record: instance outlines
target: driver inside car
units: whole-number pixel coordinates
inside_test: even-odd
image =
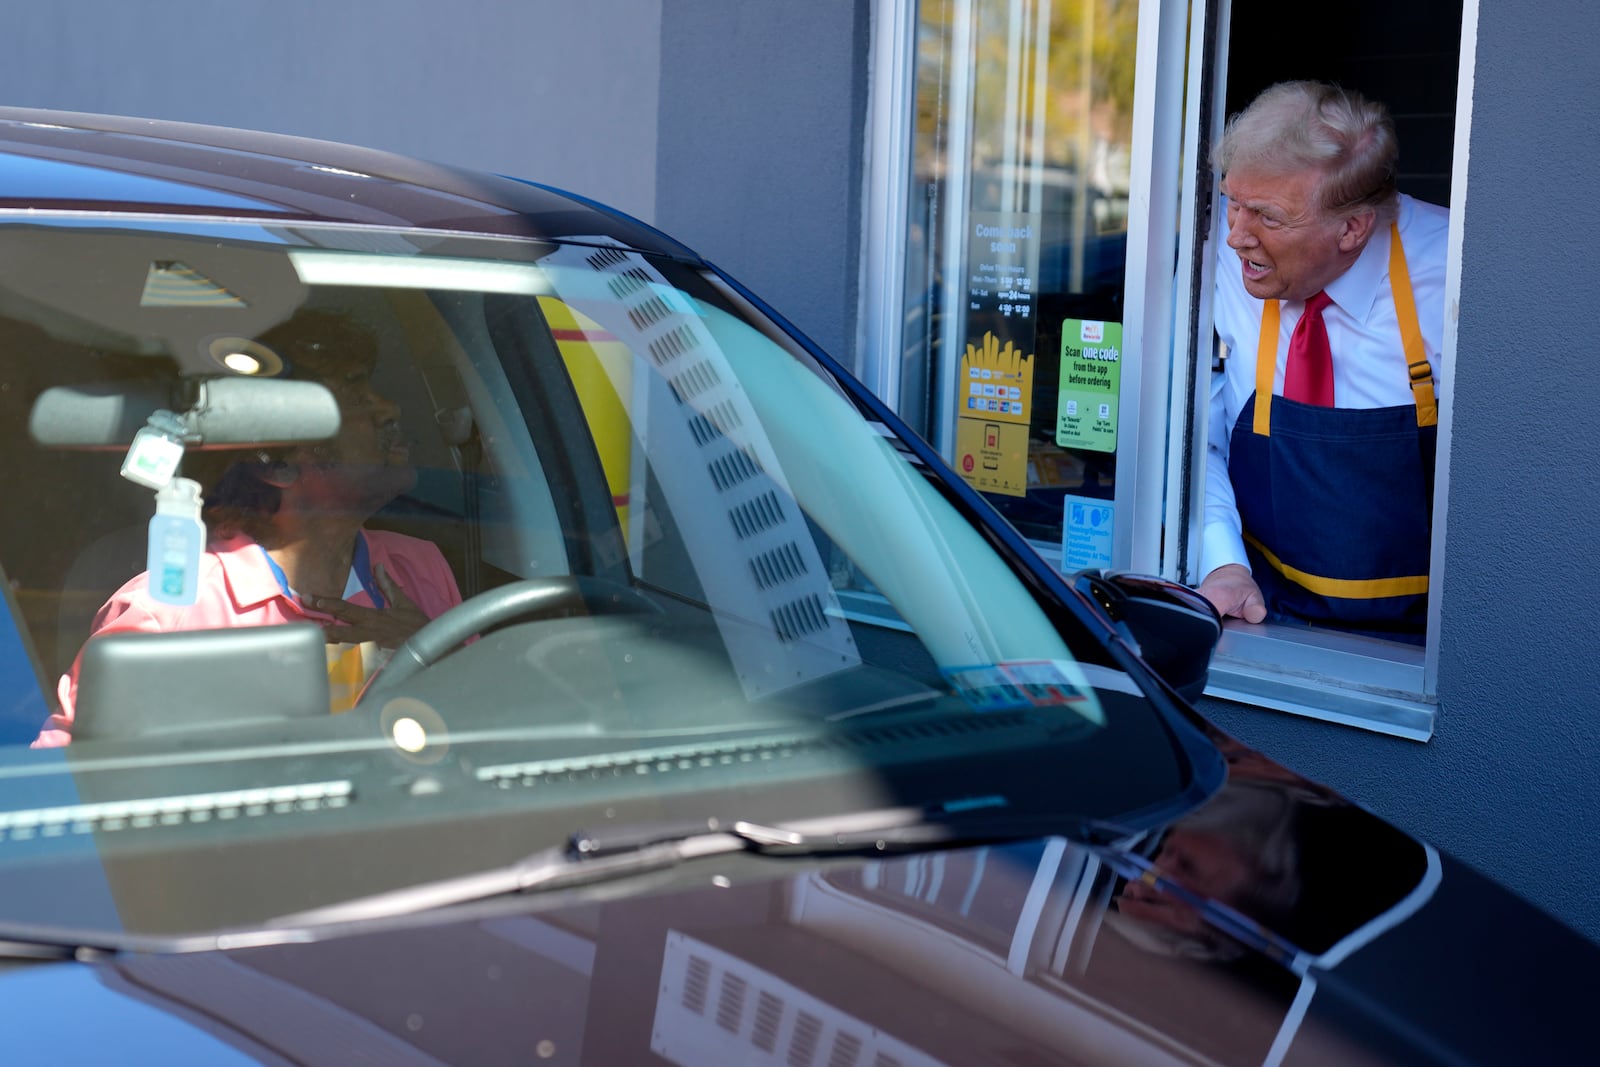
[[[198,600],[186,608],[160,603],[150,596],[145,572],[124,584],[97,613],[89,636],[129,631],[162,632],[311,621],[323,627],[328,643],[332,711],[346,710],[383,659],[430,620],[462,601],[455,578],[438,547],[427,541],[363,525],[374,513],[413,486],[416,476],[399,423],[399,407],[376,391],[370,379],[379,355],[375,336],[350,318],[323,310],[303,311],[260,336],[259,341],[284,361],[286,375],[319,381],[333,392],[342,415],[339,433],[327,441],[250,453],[248,460],[232,457],[207,493],[203,515],[209,538],[200,563]],[[57,685],[61,711],[49,718],[34,745],[42,748],[70,742],[81,656]]]

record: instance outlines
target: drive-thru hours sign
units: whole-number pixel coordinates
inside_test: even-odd
[[[1020,497],[1028,492],[1028,437],[1032,403],[1033,363],[1037,331],[1035,289],[1040,254],[1039,213],[972,212],[967,245],[967,343],[961,363],[957,398],[956,467],[968,483],[981,491]]]

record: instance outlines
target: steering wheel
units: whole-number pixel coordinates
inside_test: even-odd
[[[534,620],[576,613],[606,614],[622,612],[661,613],[661,607],[631,586],[591,576],[570,575],[523,579],[476,594],[428,622],[397,649],[363,695],[362,702],[395,688],[472,637],[514,620]]]

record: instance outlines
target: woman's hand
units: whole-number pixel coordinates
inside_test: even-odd
[[[330,643],[374,641],[382,648],[392,649],[401,645],[429,621],[429,617],[410,599],[392,578],[382,564],[374,566],[374,578],[388,606],[384,608],[366,607],[335,598],[310,598],[309,606],[334,617],[338,622],[323,626],[326,639]]]

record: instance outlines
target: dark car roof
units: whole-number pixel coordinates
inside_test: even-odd
[[[697,259],[690,250],[646,224],[581,197],[529,182],[423,161],[380,151],[285,135],[151,119],[0,107],[0,213],[16,210],[93,211],[159,215],[186,214],[304,222],[337,222],[551,239],[603,238],[640,250]]]

